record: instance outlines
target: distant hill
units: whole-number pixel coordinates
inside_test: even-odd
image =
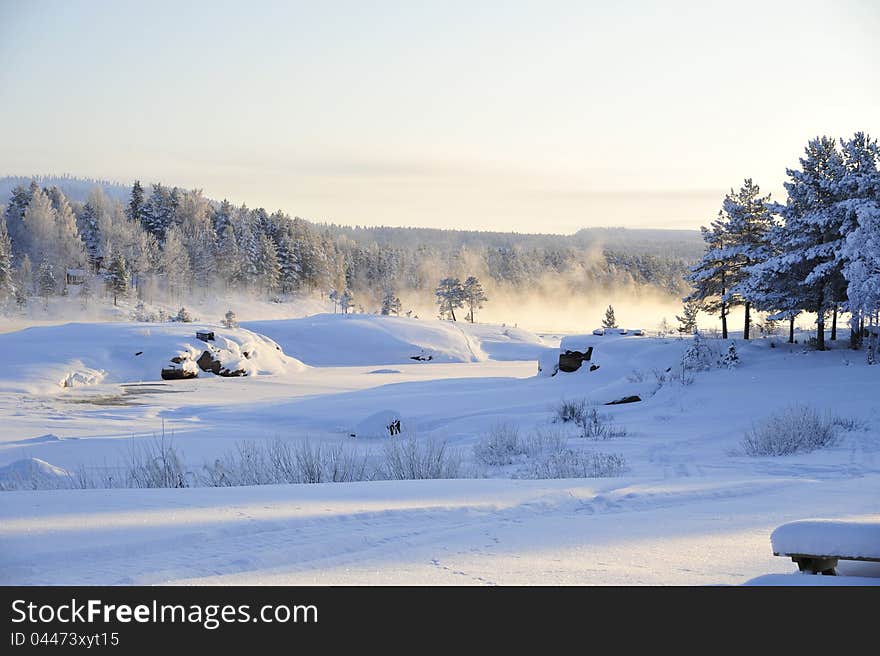
[[[630,229],[626,228],[585,228],[572,235],[534,234],[505,232],[451,230],[428,228],[407,228],[380,226],[344,226],[318,223],[316,227],[330,230],[331,234],[343,235],[362,247],[374,243],[380,246],[390,246],[416,248],[421,244],[429,244],[440,249],[451,251],[462,247],[479,248],[518,247],[543,249],[555,247],[604,250],[627,253],[633,255],[648,255],[690,261],[698,260],[701,255],[704,245],[699,230]]]
[[[63,176],[37,175],[39,176],[12,176],[0,177],[0,205],[5,204],[10,197],[13,189],[20,185],[28,186],[33,179],[42,187],[58,186],[69,200],[80,202],[85,202],[94,186],[100,186],[108,197],[125,202],[129,199],[130,185],[104,180]]]

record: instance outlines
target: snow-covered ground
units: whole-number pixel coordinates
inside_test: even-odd
[[[233,331],[214,324],[69,324],[0,334],[0,476],[33,472],[50,477],[62,470],[113,468],[133,444],[165,429],[192,471],[231,452],[243,440],[353,446],[378,455],[390,438],[351,438],[351,433],[373,416],[399,416],[407,434],[420,441],[444,441],[464,460],[463,479],[336,483],[220,488],[11,491],[0,493],[0,583],[440,583],[693,584],[765,582],[762,576],[793,573],[795,564],[771,554],[770,533],[782,523],[810,517],[834,518],[880,513],[880,415],[878,370],[844,347],[821,353],[769,340],[737,341],[740,367],[698,372],[691,385],[669,380],[690,340],[595,335],[593,358],[599,370],[537,377],[537,360],[560,343],[515,328],[372,316],[317,315],[304,318],[247,322]],[[572,449],[613,453],[625,458],[626,470],[613,478],[525,480],[526,467],[483,465],[473,458],[473,447],[498,424],[515,425],[523,436],[556,431]],[[748,457],[738,449],[745,432],[765,417],[797,402],[844,419],[836,445],[810,453],[780,457]],[[179,348],[198,345],[193,333],[204,326],[240,346],[254,343],[271,350],[272,358],[244,378],[223,378],[203,373],[195,380],[160,382],[158,367]],[[641,402],[597,408],[626,434],[599,441],[578,437],[571,425],[552,423],[562,399],[604,403],[635,394]],[[76,371],[103,373],[66,388],[58,383]],[[879,574],[871,564],[842,564],[840,570],[866,576]]]

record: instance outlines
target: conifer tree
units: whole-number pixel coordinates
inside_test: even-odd
[[[475,320],[474,315],[476,309],[481,309],[484,303],[489,300],[485,293],[482,285],[478,279],[474,276],[470,276],[466,279],[462,289],[465,304],[468,309],[467,319],[473,324]]]
[[[606,330],[618,328],[613,307],[609,305],[605,312],[604,319],[603,317],[602,325]]]

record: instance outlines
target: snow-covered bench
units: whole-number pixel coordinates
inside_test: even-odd
[[[842,520],[814,519],[796,521],[779,526],[770,536],[774,555],[790,557],[798,566],[800,571],[816,574],[836,574],[836,568],[839,560],[873,561],[880,562],[880,515]]]

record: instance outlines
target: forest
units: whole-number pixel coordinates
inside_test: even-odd
[[[525,234],[381,227],[355,227],[313,222],[281,212],[210,200],[199,190],[135,182],[128,191],[113,183],[64,177],[4,178],[8,196],[0,223],[0,301],[9,313],[25,307],[32,298],[44,299],[68,293],[71,275],[86,299],[99,296],[116,301],[122,296],[178,305],[194,297],[238,292],[265,299],[283,299],[295,295],[313,295],[342,300],[354,311],[374,312],[401,293],[418,294],[431,304],[439,280],[474,277],[482,281],[490,295],[494,290],[528,293],[548,290],[573,295],[599,290],[640,287],[675,298],[688,290],[683,276],[699,256],[700,240],[695,231],[601,229],[583,230],[574,235]]]

